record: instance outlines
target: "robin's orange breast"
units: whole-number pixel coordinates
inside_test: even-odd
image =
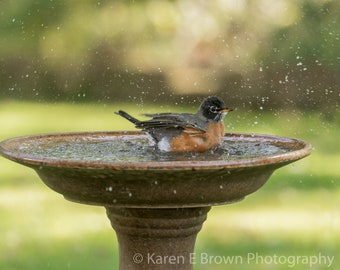
[[[222,121],[209,123],[205,132],[200,130],[198,130],[191,128],[184,129],[180,135],[175,137],[170,140],[170,151],[177,152],[204,152],[217,146],[221,143],[224,132],[224,125]]]

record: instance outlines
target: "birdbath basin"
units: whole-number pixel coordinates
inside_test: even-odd
[[[251,134],[225,134],[221,147],[213,151],[198,154],[190,153],[162,153],[149,146],[146,134],[139,132],[90,132],[86,133],[70,133],[35,135],[10,139],[0,143],[0,152],[4,157],[34,169],[47,186],[61,194],[67,199],[75,202],[105,207],[113,228],[116,232],[119,244],[119,269],[193,269],[193,255],[195,240],[211,206],[236,202],[259,189],[276,169],[309,155],[312,149],[310,144],[296,139],[274,136]]]

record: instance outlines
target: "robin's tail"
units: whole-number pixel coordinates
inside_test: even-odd
[[[114,112],[117,114],[123,117],[131,122],[135,124],[138,124],[140,121],[137,119],[133,117],[124,111],[120,110],[118,112]]]

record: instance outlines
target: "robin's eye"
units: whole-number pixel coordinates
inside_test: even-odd
[[[210,112],[214,113],[218,113],[217,107],[216,106],[212,106],[210,107],[209,108]]]

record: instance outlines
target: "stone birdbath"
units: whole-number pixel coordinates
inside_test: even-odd
[[[309,155],[312,149],[311,145],[301,140],[274,136],[251,134],[225,134],[220,148],[214,151],[201,154],[188,153],[184,154],[162,153],[149,146],[146,134],[139,132],[87,132],[35,135],[15,138],[0,142],[0,152],[4,157],[34,169],[45,184],[71,201],[85,204],[96,205],[105,207],[113,228],[116,232],[119,244],[119,270],[140,269],[193,269],[193,254],[196,237],[207,217],[208,212],[212,206],[237,202],[262,187],[276,169]]]

